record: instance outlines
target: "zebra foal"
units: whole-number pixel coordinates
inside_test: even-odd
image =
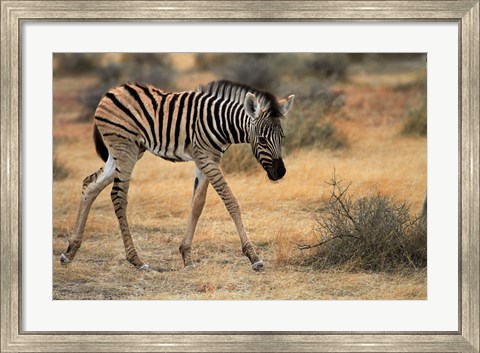
[[[127,198],[131,174],[136,163],[147,150],[157,156],[173,162],[194,161],[196,166],[191,208],[184,237],[179,248],[186,269],[194,266],[191,256],[191,246],[197,223],[204,206],[208,184],[211,184],[220,197],[234,222],[240,238],[243,253],[248,257],[254,270],[263,270],[263,262],[259,258],[246,233],[242,221],[239,203],[227,183],[220,167],[222,155],[231,144],[249,143],[256,158],[271,180],[280,180],[286,172],[281,153],[281,144],[284,137],[280,119],[285,116],[292,107],[294,95],[279,101],[270,93],[257,90],[248,86],[223,80],[212,82],[193,91],[177,92],[164,92],[150,85],[126,84],[113,88],[104,95],[95,111],[94,138],[96,150],[105,163],[104,167],[84,179],[81,201],[75,226],[66,251],[60,258],[63,265],[71,262],[80,246],[91,205],[102,190],[112,183],[111,198],[119,224],[125,248],[127,260],[139,269],[148,269],[148,265],[140,259],[134,245],[127,219]]]

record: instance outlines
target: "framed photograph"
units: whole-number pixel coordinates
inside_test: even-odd
[[[193,351],[406,352],[478,352],[480,347],[479,321],[479,100],[479,2],[405,2],[215,1],[109,1],[92,3],[79,1],[1,1],[1,352]]]

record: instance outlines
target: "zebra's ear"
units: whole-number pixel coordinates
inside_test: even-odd
[[[288,113],[292,106],[294,101],[295,95],[292,94],[285,99],[283,99],[278,102],[280,109],[280,111],[284,117],[287,113]]]
[[[247,114],[251,117],[255,119],[257,117],[259,109],[259,104],[254,94],[250,92],[249,92],[245,95],[244,104],[244,108]]]

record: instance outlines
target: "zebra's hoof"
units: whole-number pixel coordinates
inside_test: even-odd
[[[138,266],[138,270],[145,271],[149,271],[149,269],[150,269],[148,264],[145,264],[141,265],[139,268]]]
[[[253,264],[252,263],[252,268],[253,270],[258,272],[263,271],[264,267],[264,264],[262,260],[260,260],[258,261]]]
[[[196,267],[195,266],[192,262],[192,264],[187,265],[184,267],[184,271],[187,271],[192,270]]]
[[[66,265],[70,262],[64,254],[62,253],[60,257],[60,261],[61,265]]]

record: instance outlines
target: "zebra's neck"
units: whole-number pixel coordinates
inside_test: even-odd
[[[233,135],[233,139],[229,140],[231,144],[246,143],[250,143],[250,133],[251,119],[246,113],[243,104],[235,103],[235,107],[238,111],[238,113],[230,114],[230,118],[228,126],[230,127],[230,135]]]
[[[208,134],[209,138],[216,149],[225,150],[230,144],[249,143],[250,139],[250,129],[251,119],[246,113],[242,104],[238,102],[230,100],[225,100],[218,97],[206,95],[204,99],[205,101],[205,109],[201,109],[202,113],[202,130]]]

